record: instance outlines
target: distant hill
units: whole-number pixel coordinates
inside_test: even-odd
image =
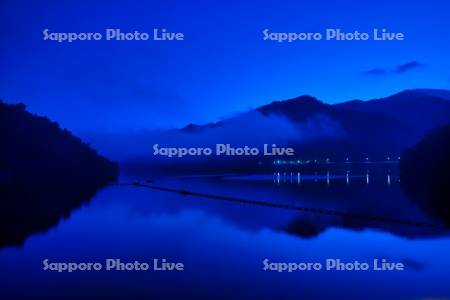
[[[450,123],[450,90],[417,89],[404,91],[388,97],[366,101],[356,100],[330,105],[310,96],[303,96],[281,101],[276,101],[213,123],[203,125],[190,124],[180,129],[145,131],[130,134],[92,135],[86,137],[102,152],[121,161],[124,166],[137,169],[144,174],[157,170],[179,173],[183,170],[197,173],[247,171],[261,171],[273,161],[274,157],[234,157],[200,156],[168,159],[164,157],[152,155],[152,148],[155,143],[163,147],[214,147],[218,143],[227,143],[237,147],[246,146],[262,148],[263,143],[295,148],[295,159],[308,160],[322,160],[329,158],[333,161],[342,161],[348,158],[353,161],[363,160],[368,157],[373,161],[400,156],[405,149],[414,145],[430,130]]]
[[[416,89],[418,90],[407,90],[385,98],[376,99],[368,101],[360,101],[356,100],[342,103],[334,106],[342,109],[360,112],[368,112],[382,114],[394,118],[398,120],[411,129],[410,135],[416,140],[420,139],[422,135],[430,129],[443,126],[449,123],[450,115],[450,91],[446,90]]]
[[[302,124],[308,124],[313,120],[317,121],[318,115],[322,119],[326,119],[342,128],[344,134],[337,138],[331,138],[320,136],[316,138],[311,138],[306,141],[292,141],[290,142],[298,147],[297,153],[303,156],[312,157],[340,157],[342,160],[344,156],[363,156],[380,155],[384,156],[389,153],[398,154],[405,143],[410,143],[413,141],[404,133],[408,131],[408,126],[393,116],[379,112],[371,111],[358,111],[351,109],[343,109],[335,105],[324,104],[316,99],[308,96],[304,96],[293,99],[284,101],[277,101],[257,109],[265,115],[279,114],[286,117],[296,124],[299,124],[301,129],[306,129]],[[324,124],[320,122],[311,128],[306,127],[307,130],[311,131],[310,135],[314,137],[315,126],[320,128]],[[381,139],[386,143],[379,143]]]
[[[320,157],[335,157],[342,160],[344,156],[375,156],[384,157],[388,155],[400,155],[405,148],[414,144],[429,130],[450,123],[450,91],[444,90],[419,89],[404,91],[388,97],[366,101],[355,100],[333,105],[326,104],[311,96],[302,96],[292,99],[281,101],[275,101],[254,110],[267,117],[276,116],[288,119],[298,130],[301,136],[297,139],[290,138],[288,144],[297,147],[296,153],[300,156],[309,158]],[[196,135],[207,134],[211,136],[220,128],[224,128],[235,118],[231,118],[220,122],[203,125],[197,125],[191,124],[181,130]],[[284,132],[275,127],[264,130],[269,142],[273,136],[283,136]],[[335,135],[323,135],[326,130],[340,133]],[[246,123],[241,121],[243,131]],[[240,131],[233,133],[238,136]]]
[[[404,91],[407,92],[424,95],[436,97],[445,99],[450,100],[450,90],[440,89],[411,89],[411,90]]]
[[[98,155],[96,151],[66,130],[59,127],[57,123],[51,121],[47,118],[33,115],[27,112],[23,104],[10,105],[0,102],[0,137],[1,141],[0,156],[0,246],[4,245],[21,243],[29,233],[44,230],[58,222],[60,218],[68,215],[73,208],[90,199],[99,187],[115,180],[118,174],[118,165]]]

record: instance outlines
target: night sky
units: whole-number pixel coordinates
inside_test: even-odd
[[[357,98],[368,99],[385,96],[409,88],[450,88],[450,2],[446,1],[381,1],[144,1],[95,1],[3,1],[0,5],[0,33],[2,42],[0,49],[0,98],[9,103],[24,102],[30,111],[47,116],[76,133],[91,131],[126,131],[132,129],[168,128],[193,122],[198,123],[211,122],[272,101],[308,94],[331,104]],[[264,42],[262,31],[267,28],[272,31],[295,32],[322,32],[327,28],[340,28],[344,31],[371,31],[375,27],[405,33],[405,40],[392,42],[368,41],[307,41],[291,43]],[[140,31],[151,32],[155,27],[184,33],[186,40],[173,42],[137,41],[78,41],[71,43],[44,42],[42,31],[46,28],[53,32],[104,32],[104,28],[119,28],[123,31]]]

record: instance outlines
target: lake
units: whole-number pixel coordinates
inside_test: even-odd
[[[397,174],[387,173],[334,174],[329,172],[305,174],[283,170],[272,174],[195,176],[139,178],[124,176],[119,180],[124,185],[113,185],[102,189],[89,201],[83,204],[46,231],[29,235],[23,245],[3,247],[0,252],[1,299],[43,298],[54,299],[108,298],[123,299],[212,298],[222,299],[277,298],[316,299],[417,299],[450,297],[448,278],[450,271],[450,232],[435,218],[426,214],[403,194]],[[183,263],[184,271],[86,271],[62,272],[43,270],[43,261],[58,262],[103,262],[109,258],[119,259],[123,262],[147,262],[153,265],[153,260]],[[375,259],[404,265],[404,271],[349,270],[325,270],[327,260],[354,264],[355,261],[372,265]],[[319,263],[324,267],[320,270],[300,270],[279,272],[274,266],[282,266],[275,263]],[[264,270],[269,262],[274,264]],[[132,185],[138,181],[142,186]]]

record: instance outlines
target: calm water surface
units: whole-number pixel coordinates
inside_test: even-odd
[[[189,298],[246,299],[250,298],[345,299],[417,299],[450,297],[450,236],[447,230],[339,216],[223,201],[131,186],[110,186],[99,191],[95,197],[46,232],[30,235],[22,246],[0,249],[1,299],[73,299],[106,297],[121,299]],[[440,222],[423,213],[402,194],[397,178],[385,175],[367,179],[365,174],[350,177],[329,175],[299,176],[289,173],[280,175],[226,176],[162,178],[150,183],[159,186],[254,200],[377,216],[436,224]],[[150,262],[155,258],[184,263],[186,269],[181,272],[113,272],[109,271],[62,273],[43,271],[43,262],[46,258],[54,262],[104,262],[104,258],[119,258],[125,262]],[[371,262],[375,258],[385,258],[391,261],[404,263],[407,270],[399,272],[363,271],[310,271],[283,273],[263,270],[265,258],[275,262],[324,262],[328,258],[338,258],[345,262]],[[123,178],[121,182],[130,182],[136,179]]]

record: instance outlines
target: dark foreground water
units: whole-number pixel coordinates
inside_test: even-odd
[[[385,174],[376,177],[319,175],[310,176],[286,173],[278,175],[190,177],[159,179],[148,184],[165,187],[272,203],[273,206],[192,196],[133,186],[111,186],[99,191],[97,195],[46,232],[33,234],[27,238],[22,246],[0,248],[0,299],[154,299],[159,298],[228,299],[432,299],[450,297],[450,231],[431,227],[441,222],[425,214],[403,195],[396,177]],[[152,264],[155,259],[184,263],[184,271],[77,271],[72,273],[43,270],[43,259],[56,262],[104,262],[108,258],[116,258],[124,262],[147,262]],[[343,271],[333,270],[281,272],[264,270],[264,259],[270,262],[318,262],[324,265],[327,259],[339,259],[343,262],[367,262],[372,266],[373,259],[385,259],[390,262],[402,262],[405,267],[405,271]],[[313,209],[309,212],[288,209],[291,206]],[[133,181],[124,177],[123,182]],[[284,208],[276,207],[281,203]]]

